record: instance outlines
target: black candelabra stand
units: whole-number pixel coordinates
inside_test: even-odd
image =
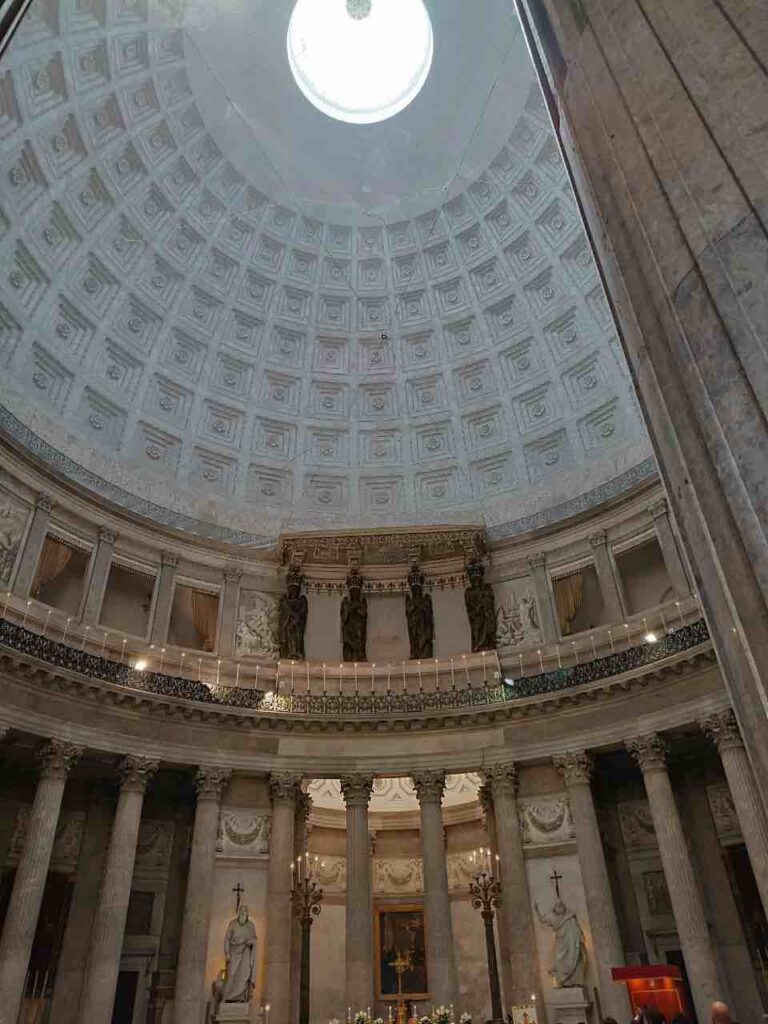
[[[315,880],[312,862],[308,854],[297,859],[295,872],[292,864],[293,882],[291,896],[293,911],[301,926],[300,982],[299,997],[299,1024],[309,1024],[310,1000],[310,929],[315,918],[320,914],[323,897],[323,891]],[[313,867],[317,868],[317,858]]]
[[[502,1006],[494,930],[493,923],[496,909],[501,905],[502,884],[493,874],[490,851],[483,850],[479,852],[479,869],[468,886],[473,906],[480,911],[485,927],[485,931],[492,1016],[491,1024],[503,1024]]]

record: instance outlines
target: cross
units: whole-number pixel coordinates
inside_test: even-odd
[[[555,868],[552,875],[548,877],[553,881],[558,899],[560,898],[559,882],[562,880],[563,876],[557,872],[556,868]]]
[[[239,881],[236,886],[231,889],[236,894],[236,914],[239,910],[242,896],[246,891],[241,885]]]

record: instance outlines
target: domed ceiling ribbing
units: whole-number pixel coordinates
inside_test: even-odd
[[[654,471],[650,451],[611,319],[517,25],[506,0],[442,0],[428,5],[434,33],[433,67],[420,93],[398,115],[374,125],[347,125],[317,111],[295,86],[285,51],[292,3],[286,0],[60,0],[36,0],[3,65],[0,81],[1,424],[7,435],[108,500],[182,529],[242,542],[271,541],[281,530],[481,521],[500,537],[578,512]]]

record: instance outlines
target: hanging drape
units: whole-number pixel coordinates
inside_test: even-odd
[[[583,597],[583,574],[579,571],[567,576],[554,579],[553,585],[558,613],[561,634],[565,636],[570,634]]]
[[[191,596],[192,600],[192,618],[194,627],[197,633],[202,651],[210,652],[214,650],[218,612],[218,597],[201,591],[192,590]]]
[[[32,589],[32,596],[36,597],[41,589],[61,575],[69,564],[74,551],[66,545],[50,537],[46,537],[43,546],[38,565],[35,583]]]

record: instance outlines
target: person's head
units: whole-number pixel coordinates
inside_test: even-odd
[[[642,1024],[666,1024],[666,1019],[659,1009],[655,1006],[651,1005],[644,1008],[641,1015]]]
[[[732,1020],[729,1008],[724,1002],[716,1001],[711,1005],[711,1020],[712,1024],[732,1024]]]
[[[248,919],[248,914],[249,914],[247,905],[241,903],[238,909],[238,919],[240,923],[245,923]]]
[[[558,899],[553,907],[553,912],[559,916],[563,915],[566,911],[566,907],[562,900]]]

